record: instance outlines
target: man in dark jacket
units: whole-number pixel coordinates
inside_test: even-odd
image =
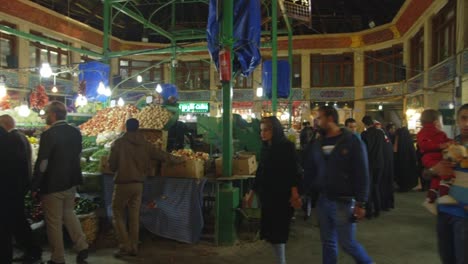
[[[377,217],[380,215],[381,207],[381,195],[380,188],[384,166],[385,166],[384,159],[384,153],[385,135],[383,131],[375,127],[373,119],[369,116],[364,116],[362,120],[367,130],[361,133],[362,140],[363,140],[367,147],[369,167],[370,181],[371,181],[370,188],[370,192],[371,194],[369,198],[367,210],[367,218]]]
[[[80,160],[82,148],[82,139],[80,131],[76,128],[71,126],[65,121],[67,112],[65,105],[61,102],[53,101],[47,107],[45,112],[46,123],[51,127],[42,133],[40,143],[38,157],[35,166],[32,188],[34,192],[38,191],[41,195],[42,202],[45,218],[48,238],[51,251],[51,259],[48,264],[61,263],[65,263],[62,227],[64,224],[78,252],[77,259],[77,263],[84,263],[88,255],[88,245],[80,223],[74,211],[76,186],[82,184],[82,175],[80,165]]]
[[[4,218],[9,218],[8,232],[9,244],[6,248],[11,251],[12,236],[16,238],[17,243],[25,249],[25,254],[21,257],[15,260],[25,263],[33,263],[41,261],[42,250],[34,237],[31,229],[26,217],[24,209],[24,198],[30,187],[31,172],[31,148],[30,144],[24,135],[15,129],[15,121],[10,115],[4,115],[0,117],[0,126],[6,132],[4,135],[7,140],[8,147],[2,148],[2,152],[8,152],[8,168],[5,172],[5,177],[9,178],[6,185],[6,189],[3,193],[8,195],[6,207],[2,207],[10,213]]]
[[[356,136],[346,129],[340,129],[338,125],[338,114],[335,108],[330,106],[324,106],[319,109],[318,118],[322,136],[309,148],[304,165],[304,179],[307,186],[320,192],[318,204],[320,229],[321,233],[323,263],[332,264],[337,263],[338,242],[344,251],[352,256],[356,263],[369,264],[373,262],[364,249],[356,240],[355,236],[357,220],[362,219],[365,215],[365,201],[367,201],[369,189],[369,178],[367,154],[364,144]]]

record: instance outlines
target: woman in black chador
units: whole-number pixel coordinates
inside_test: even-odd
[[[395,166],[395,181],[397,184],[400,192],[405,192],[409,191],[417,185],[418,181],[418,173],[416,152],[413,141],[408,129],[409,128],[403,127],[398,129],[396,133],[395,146],[395,158],[394,162]]]
[[[260,160],[254,185],[248,196],[248,204],[251,204],[253,193],[256,193],[259,197],[262,215],[261,220],[261,230],[260,234],[261,238],[271,243],[275,252],[277,259],[277,263],[286,264],[285,251],[285,245],[288,239],[290,224],[294,208],[301,208],[301,199],[298,193],[298,187],[301,176],[301,171],[299,168],[294,144],[285,137],[282,126],[276,117],[267,117],[262,119],[260,127],[263,144]]]

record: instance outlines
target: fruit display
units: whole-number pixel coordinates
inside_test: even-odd
[[[208,161],[209,159],[209,155],[208,153],[200,152],[195,152],[190,149],[179,149],[181,150],[176,150],[171,152],[172,155],[177,156],[184,157],[188,160],[193,160]]]
[[[84,106],[81,106],[76,109],[77,113],[86,114],[94,114],[98,111],[103,109],[102,103],[98,102],[87,102],[89,103]]]
[[[41,85],[38,85],[35,90],[31,93],[29,98],[30,106],[32,109],[36,109],[39,110],[44,108],[49,102],[49,98],[46,93],[45,87]]]
[[[118,132],[122,131],[125,125],[125,121],[129,118],[133,117],[138,113],[138,109],[134,106],[130,105],[127,105],[122,107],[116,107],[108,108],[98,111],[95,116],[80,126],[81,131],[82,135],[89,136],[96,136],[101,133],[110,131],[114,131]]]
[[[151,105],[142,109],[140,113],[135,116],[140,121],[140,128],[153,129],[163,129],[164,127],[172,117],[172,113],[162,107],[158,105]]]
[[[40,126],[44,124],[44,119],[41,118],[36,112],[32,111],[30,113],[27,117],[20,116],[19,113],[19,107],[15,107],[14,109],[10,109],[2,111],[0,111],[0,115],[4,115],[6,114],[11,116],[15,121],[17,125],[18,126],[22,126],[23,124],[30,125],[38,125]]]

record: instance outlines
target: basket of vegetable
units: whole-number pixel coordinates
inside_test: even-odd
[[[75,198],[75,211],[81,224],[82,228],[87,240],[88,244],[93,244],[96,239],[98,234],[99,228],[99,222],[97,217],[95,211],[98,207],[98,205],[92,201],[88,199],[82,198]]]

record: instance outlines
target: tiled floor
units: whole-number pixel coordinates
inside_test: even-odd
[[[435,218],[423,209],[421,205],[425,194],[418,192],[402,194],[397,194],[397,209],[383,214],[380,218],[360,223],[358,229],[358,239],[366,248],[377,264],[433,264],[440,263],[437,253],[435,235]],[[119,264],[124,263],[150,263],[155,264],[160,263],[164,264],[179,263],[209,264],[213,263],[240,264],[274,264],[273,254],[269,245],[261,241],[253,242],[241,242],[231,247],[216,247],[206,241],[195,245],[184,244],[169,240],[153,237],[145,233],[142,237],[142,243],[139,257],[121,260],[115,259],[112,255],[114,249],[108,246],[102,246],[90,254],[89,263]],[[318,228],[313,225],[313,220],[303,221],[300,214],[293,226],[290,241],[287,245],[287,257],[288,263],[321,263],[321,247],[319,237]],[[354,263],[351,258],[344,254],[340,254],[339,263],[345,264]],[[67,256],[67,263],[74,263],[74,255],[71,251]],[[48,253],[44,253],[44,260],[48,257]]]

